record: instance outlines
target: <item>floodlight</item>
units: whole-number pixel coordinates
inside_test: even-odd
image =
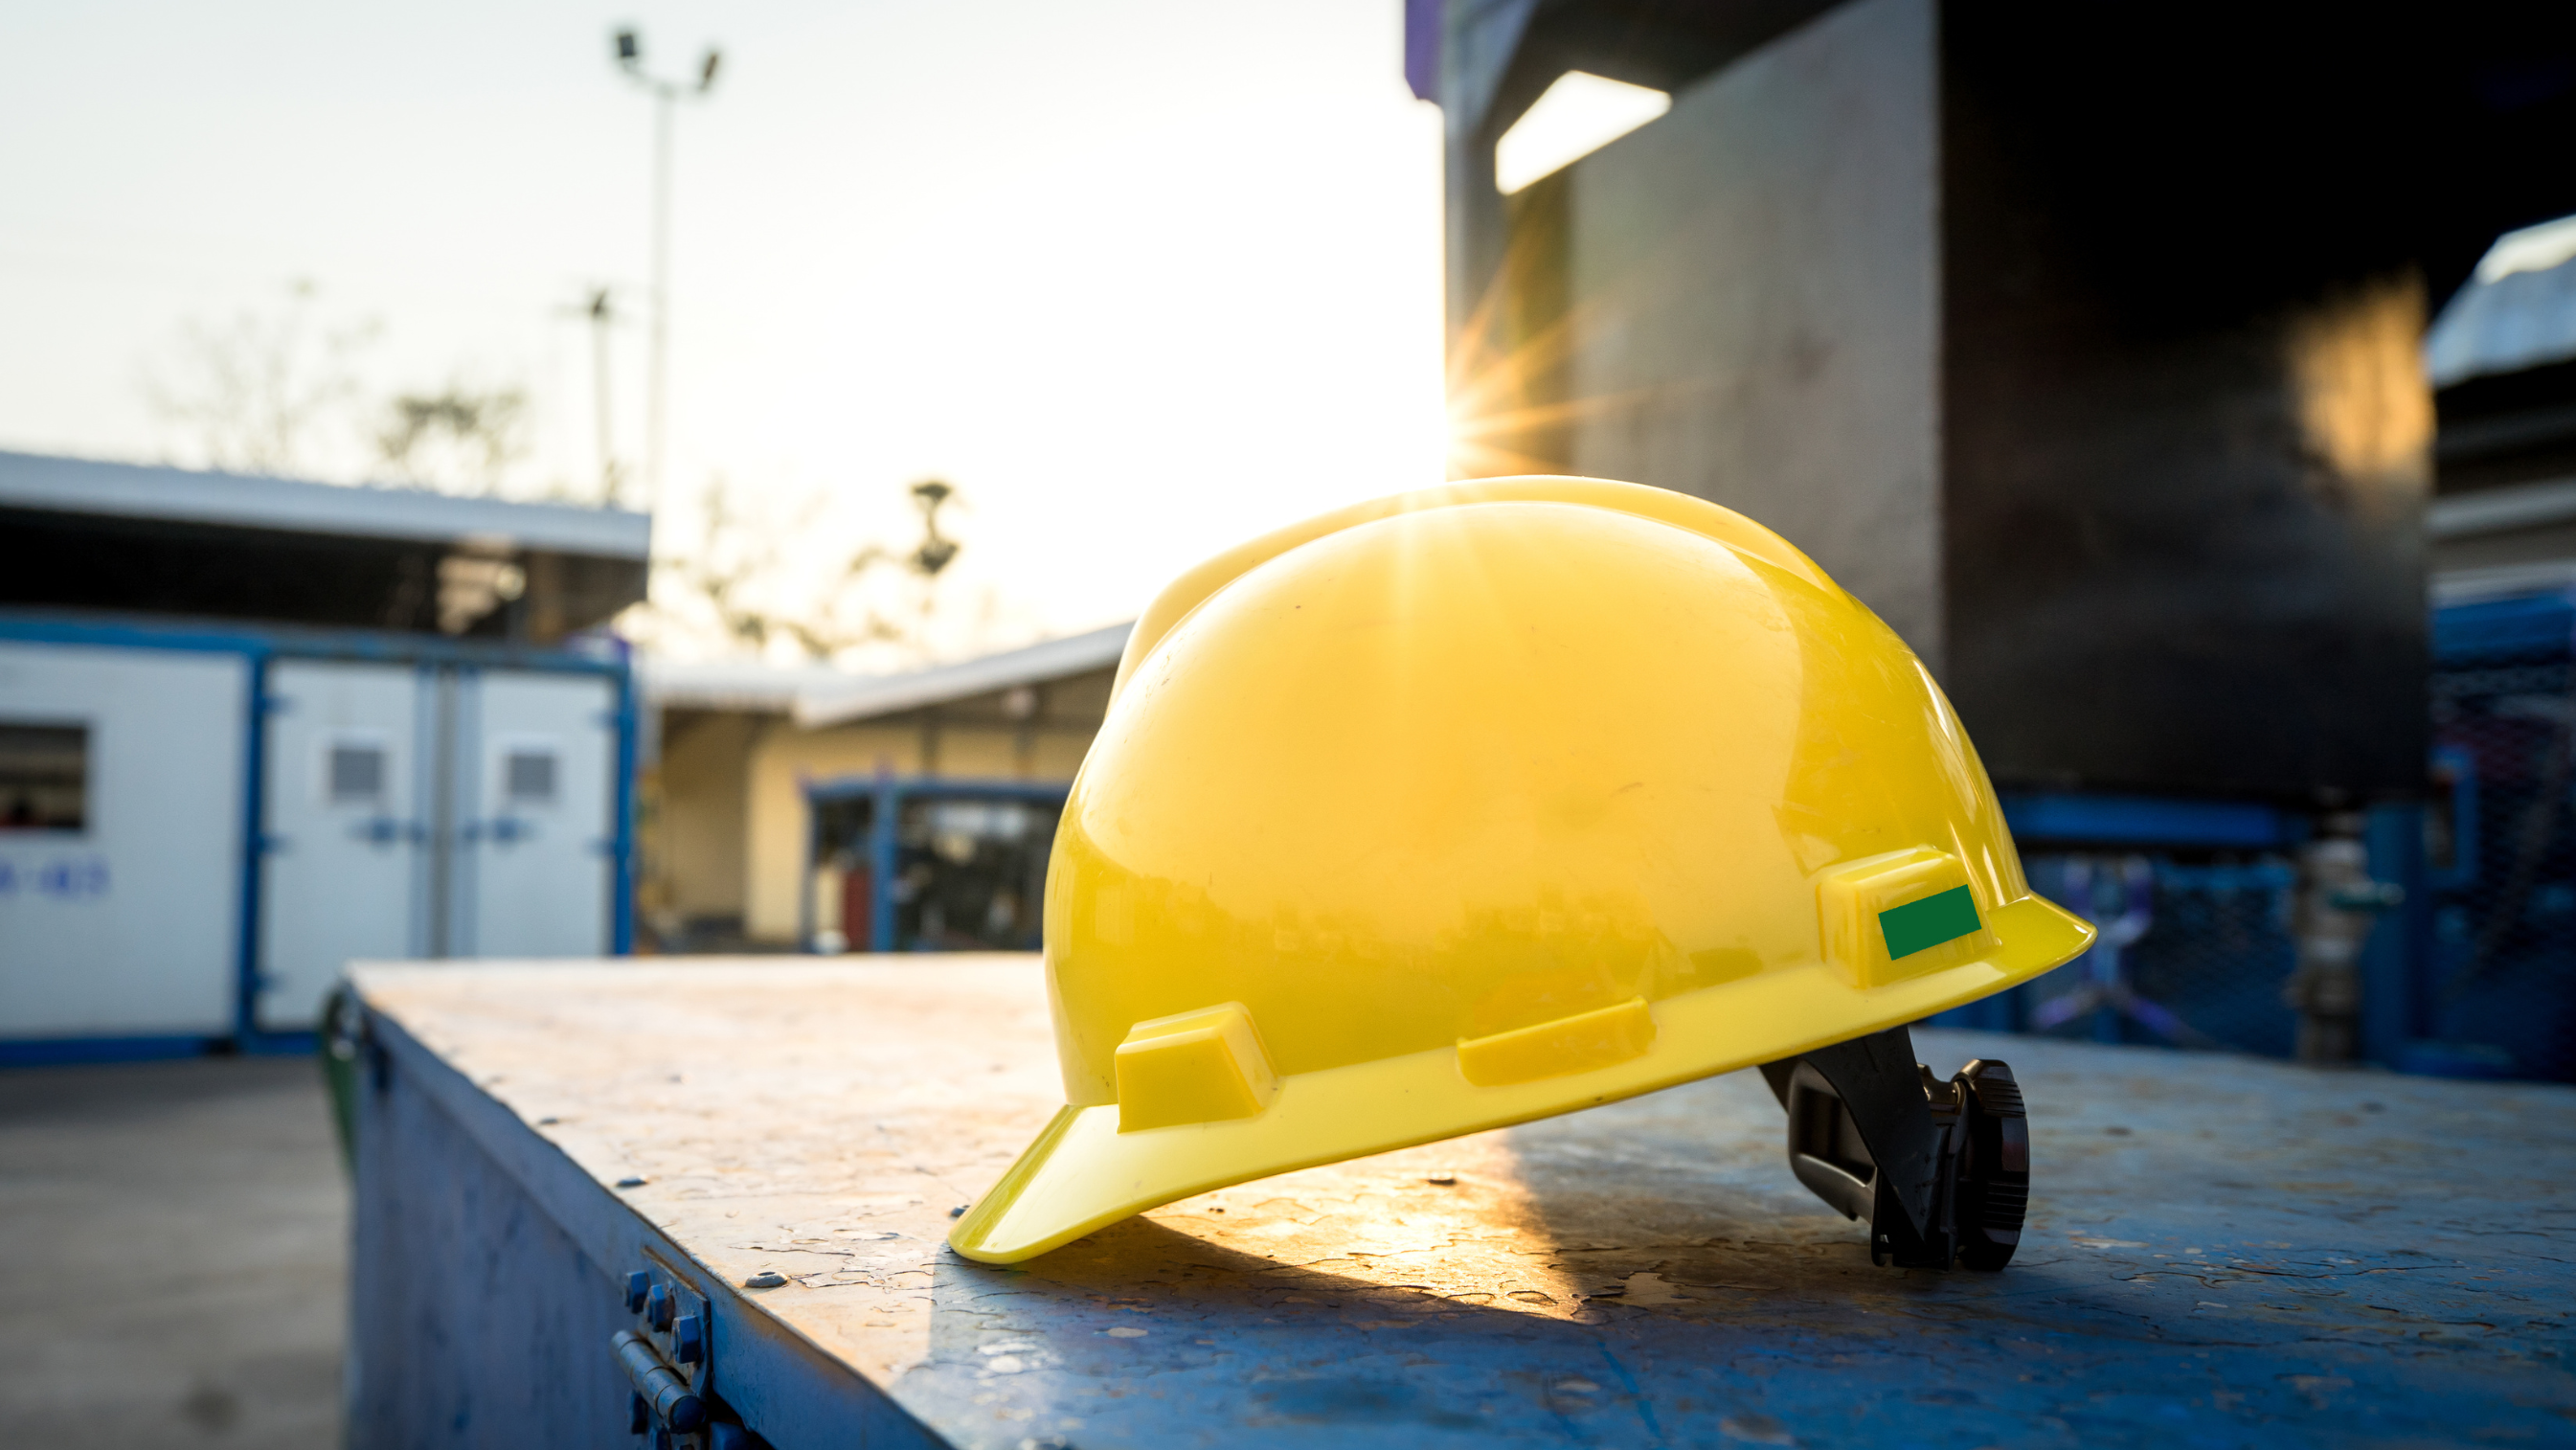
[[[651,94],[655,101],[655,149],[652,254],[651,360],[646,408],[649,440],[646,466],[648,501],[658,501],[663,473],[666,366],[668,323],[668,272],[673,118],[677,102],[692,96],[703,96],[711,90],[720,66],[720,51],[711,45],[704,53],[695,85],[653,75],[643,67],[640,34],[633,26],[614,31],[616,62],[629,79]],[[594,316],[604,316],[595,305]]]
[[[1563,74],[1505,133],[1495,146],[1496,185],[1502,193],[1513,194],[1657,118],[1670,109],[1670,94],[1580,71]]]

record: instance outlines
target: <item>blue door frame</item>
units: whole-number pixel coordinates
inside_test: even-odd
[[[843,777],[806,782],[807,822],[799,900],[798,944],[801,949],[813,952],[817,929],[812,883],[819,861],[816,805],[827,802],[870,799],[868,855],[872,908],[867,952],[886,953],[897,949],[890,890],[896,876],[898,846],[897,821],[902,803],[913,798],[1022,802],[1062,808],[1069,794],[1070,784],[1013,780],[884,775]]]
[[[194,1055],[223,1045],[251,1055],[314,1051],[314,1032],[262,1032],[255,1015],[261,930],[261,870],[273,844],[267,834],[264,809],[268,719],[277,704],[267,691],[270,667],[281,659],[377,663],[591,675],[609,680],[614,688],[615,780],[613,813],[610,940],[615,955],[631,953],[633,928],[634,787],[637,741],[637,705],[632,672],[621,642],[605,638],[597,650],[561,649],[370,631],[141,619],[29,610],[0,610],[0,642],[237,655],[247,662],[242,815],[242,866],[238,886],[233,1029],[229,1038],[159,1037],[0,1039],[0,1065],[92,1061],[126,1061]]]

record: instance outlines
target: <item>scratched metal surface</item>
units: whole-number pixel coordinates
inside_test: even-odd
[[[791,1280],[724,1309],[771,1317],[959,1446],[1459,1445],[2166,1446],[2576,1444],[2569,1308],[2576,1300],[2576,1090],[2316,1072],[2273,1062],[1952,1033],[1919,1032],[1921,1054],[1945,1072],[1974,1054],[2008,1058],[2029,1089],[2036,1152],[2032,1231],[2002,1275],[1889,1271],[1869,1266],[1859,1229],[1805,1195],[1782,1163],[1781,1114],[1747,1073],[1558,1119],[1240,1186],[1170,1206],[1013,1269],[972,1265],[939,1247],[950,1210],[990,1183],[1059,1100],[1039,978],[1027,959],[913,959],[890,963],[366,969],[367,1000],[729,1284],[773,1267]]]

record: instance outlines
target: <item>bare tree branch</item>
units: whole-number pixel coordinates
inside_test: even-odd
[[[456,382],[437,394],[400,394],[387,403],[384,424],[376,436],[377,453],[399,482],[457,493],[492,495],[500,493],[506,473],[530,452],[525,436],[526,394],[515,386],[478,391]]]
[[[955,494],[952,486],[933,479],[911,490],[923,514],[924,538],[910,550],[864,542],[815,577],[794,567],[793,547],[816,532],[827,499],[810,495],[784,524],[767,525],[744,511],[732,487],[719,477],[700,496],[703,530],[694,550],[656,562],[654,599],[646,608],[664,624],[686,628],[686,615],[702,612],[730,642],[757,656],[784,645],[806,659],[827,661],[872,644],[920,645],[936,576],[954,560],[962,546],[937,530],[936,510]],[[921,593],[910,609],[890,606],[876,582],[916,583]],[[793,587],[802,573],[804,588]]]
[[[183,330],[175,377],[148,372],[143,385],[147,403],[168,424],[189,433],[205,464],[222,471],[283,474],[310,473],[318,467],[317,435],[330,420],[352,408],[359,390],[354,368],[355,358],[379,336],[382,327],[372,320],[334,329],[316,322],[313,283],[301,280],[291,285],[284,306],[269,315],[244,311],[222,326],[192,320]]]

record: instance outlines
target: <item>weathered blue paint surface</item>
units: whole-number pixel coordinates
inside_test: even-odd
[[[358,1450],[404,1447],[627,1447],[631,1388],[608,1354],[611,1336],[633,1324],[621,1301],[626,1273],[653,1257],[685,1267],[690,1256],[396,1024],[376,1016],[369,1022],[359,1071],[350,1347],[347,1369],[350,1444]],[[936,1444],[860,1378],[750,1315],[718,1313],[713,1331],[731,1400],[757,1422],[789,1428],[788,1445],[885,1447]],[[696,1287],[723,1295],[721,1280],[700,1277]]]
[[[2576,1293],[2576,1093],[2536,1088],[2476,1088],[2163,1053],[1927,1032],[1918,1046],[1945,1071],[1970,1056],[2009,1057],[2028,1086],[2037,1130],[2034,1240],[2002,1275],[1873,1269],[1858,1239],[1784,1180],[1777,1106],[1745,1074],[1507,1133],[1523,1182],[1568,1274],[1594,1290],[1652,1287],[1655,1304],[1593,1297],[1578,1322],[1470,1308],[1336,1274],[1331,1261],[1294,1265],[1208,1248],[1171,1221],[1129,1223],[1014,1274],[951,1261],[941,1271],[940,1313],[970,1320],[931,1371],[960,1412],[989,1394],[1033,1410],[1078,1409],[1078,1443],[1224,1444],[1236,1424],[1335,1443],[1795,1444],[1844,1446],[2576,1443],[2576,1385],[2567,1363]],[[1130,1350],[1098,1336],[1102,1292],[1144,1302],[1157,1333],[1182,1341],[1142,1375]],[[978,1373],[997,1338],[1028,1340],[1019,1375]]]
[[[374,1063],[361,1063],[355,1177],[361,1212],[354,1229],[351,1345],[344,1383],[357,1444],[373,1447],[600,1443],[594,1427],[622,1421],[627,1408],[622,1386],[595,1372],[599,1351],[621,1320],[609,1295],[592,1288],[606,1273],[511,1168],[474,1141],[471,1112],[459,1116],[419,1071],[397,1072],[380,1047]]]
[[[688,1098],[618,1115],[600,1100],[587,1109],[634,1159],[656,1164],[660,1206],[640,1210],[491,1094],[570,1100],[590,1033],[631,1032],[635,1017],[586,977],[591,1023],[548,1009],[565,1076],[476,1087],[380,1010],[394,1084],[375,1100],[362,1156],[359,1316],[364,1444],[625,1445],[622,1414],[599,1414],[613,1268],[649,1239],[707,1265],[716,1309],[718,1387],[778,1446],[918,1443],[925,1434],[964,1446],[2411,1446],[2576,1443],[2576,1089],[2456,1083],[2147,1049],[1924,1031],[1921,1055],[1944,1073],[1972,1055],[2010,1060],[2033,1114],[2032,1230],[2016,1263],[1996,1275],[1870,1267],[1859,1229],[1805,1195],[1783,1164],[1781,1112],[1748,1073],[1493,1134],[1247,1184],[1133,1220],[1009,1269],[974,1265],[936,1245],[948,1198],[980,1191],[1023,1128],[985,1111],[1027,1091],[1021,1063],[987,1062],[1019,1028],[927,1045],[896,994],[936,992],[943,975],[852,977],[853,1018],[829,1002],[834,967],[736,977],[721,999],[702,995]],[[845,1078],[805,1093],[812,1063],[910,1052],[902,1078],[867,1100]],[[434,1021],[448,1057],[495,1063],[468,1018],[507,1010],[499,980]],[[919,1339],[898,1363],[817,1351],[917,1307]],[[454,1226],[402,1239],[400,1271],[369,1227],[436,1207]],[[767,1294],[730,1289],[752,1264],[777,1264],[793,1281]],[[467,1432],[440,1407],[467,1401],[500,1409]],[[509,1328],[506,1348],[466,1344],[465,1322]],[[736,1033],[703,1002],[730,1001],[759,1031]],[[379,1386],[416,1377],[441,1391],[383,1399]]]

